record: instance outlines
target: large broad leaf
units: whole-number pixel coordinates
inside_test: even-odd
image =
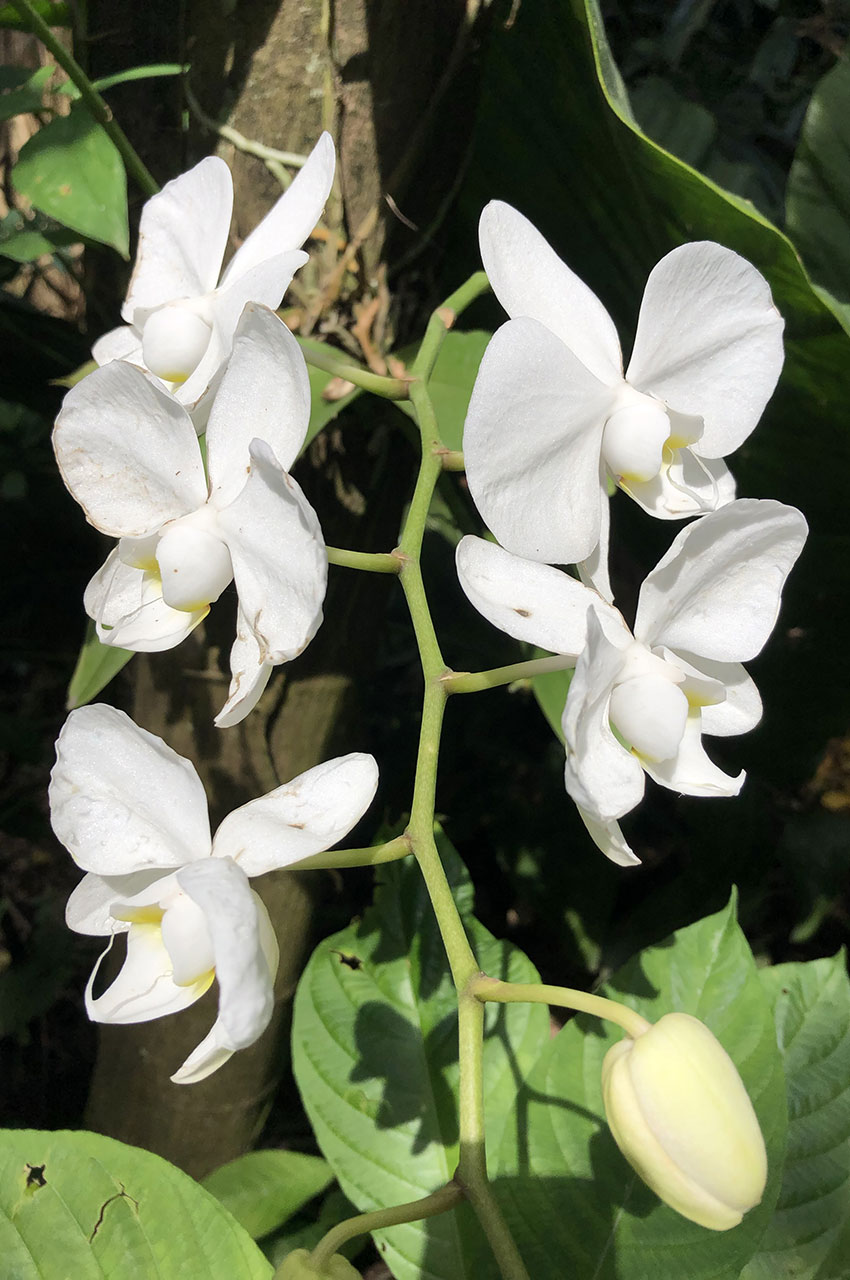
[[[658,1201],[626,1163],[607,1130],[601,1098],[600,1075],[604,1054],[623,1032],[586,1016],[573,1019],[544,1052],[519,1095],[524,1124],[523,1144],[508,1130],[498,1155],[497,1191],[534,1280],[561,1280],[564,1275],[620,1280],[735,1280],[756,1249],[770,1217],[779,1191],[786,1131],[786,1112],[782,1071],[769,1006],[749,948],[730,908],[678,932],[658,946],[644,951],[614,976],[604,993],[628,1004],[653,1021],[671,1009],[692,1013],[710,1027],[737,1065],[758,1114],[767,1144],[771,1175],[762,1204],[731,1231],[716,1234],[689,1222]]]
[[[786,225],[814,279],[843,303],[850,302],[850,133],[850,62],[842,59],[819,82],[808,107],[786,190]]]
[[[746,201],[723,190],[644,136],[635,124],[605,40],[597,3],[583,0],[538,0],[518,6],[511,24],[494,23],[483,71],[481,110],[467,175],[461,194],[467,237],[454,245],[458,275],[477,257],[474,230],[481,209],[491,198],[505,199],[526,214],[612,311],[628,354],[646,277],[658,259],[682,241],[715,239],[743,254],[766,275],[786,324],[786,362],[780,385],[756,431],[730,461],[742,495],[778,498],[804,509],[813,533],[786,592],[782,635],[771,642],[764,691],[770,706],[770,687],[785,690],[782,709],[771,708],[772,726],[761,738],[759,768],[775,782],[798,781],[827,737],[841,730],[848,713],[847,693],[838,694],[832,672],[840,668],[848,641],[848,617],[836,618],[836,605],[850,594],[850,554],[846,526],[846,477],[850,470],[850,432],[843,427],[850,398],[850,342],[836,315],[813,290],[791,242]],[[614,501],[614,548],[628,548],[641,562],[628,568],[636,580],[653,564],[672,531],[634,509],[620,522],[620,509],[635,506],[619,494]],[[823,585],[824,566],[829,565],[829,587]],[[787,745],[781,753],[774,749],[778,738]]]
[[[457,1061],[457,1004],[440,936],[418,866],[408,860],[381,868],[374,905],[361,922],[326,940],[314,953],[298,988],[293,1025],[293,1066],[302,1097],[321,1148],[348,1196],[362,1211],[421,1198],[452,1178],[458,1160]],[[548,1038],[548,1013],[541,1005],[488,1006],[484,1047],[484,1082],[488,1138],[494,1150],[507,1127],[516,1141],[521,1118],[513,1111],[517,1087]],[[375,1234],[384,1256],[396,1280],[421,1280],[422,1274],[448,1280],[490,1280],[495,1274],[467,1209]],[[466,871],[442,834],[438,842],[456,900],[483,971],[518,982],[536,981],[536,973],[526,957],[508,944],[495,940],[472,916],[472,892]]]
[[[846,1244],[850,1230],[850,989],[843,952],[832,959],[782,965],[760,971],[761,981],[773,1006],[779,1046],[782,1053],[787,1085],[789,1117],[788,1144],[781,1191],[776,1211],[757,1253],[743,1272],[742,1280],[772,1280],[778,1276],[793,1276],[795,1280],[844,1280],[850,1267],[850,1250]],[[842,1234],[845,1238],[844,1252],[839,1251]]]
[[[333,1174],[326,1161],[318,1157],[288,1150],[259,1150],[242,1155],[222,1166],[204,1179],[203,1186],[218,1199],[254,1239],[266,1236],[278,1228],[328,1187],[333,1180]]]
[[[129,241],[125,169],[117,148],[101,126],[95,122],[83,104],[75,102],[67,116],[56,117],[36,133],[23,147],[12,173],[13,183],[18,193],[29,200],[38,209],[85,236],[112,246],[124,257],[128,257]]]
[[[155,1155],[89,1132],[0,1131],[0,1253],[3,1275],[15,1280],[70,1277],[74,1280],[151,1276],[163,1280],[200,1276],[212,1280],[265,1280],[273,1270],[246,1232],[213,1197],[189,1177]]]

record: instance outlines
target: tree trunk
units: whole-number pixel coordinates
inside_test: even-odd
[[[388,174],[397,174],[396,201],[424,136],[421,123],[466,19],[465,0],[409,0],[401,6],[354,0],[246,0],[235,5],[190,4],[185,49],[173,49],[174,30],[156,22],[156,0],[145,8],[144,36],[166,41],[132,53],[137,62],[183,57],[192,62],[192,92],[206,116],[223,119],[247,138],[287,151],[308,151],[324,126],[334,131],[339,151],[338,183],[342,198],[329,201],[326,242],[305,270],[299,298],[303,328],[320,324],[356,350],[352,327],[361,332],[363,354],[374,361],[391,326],[389,297],[384,283],[389,209],[382,199]],[[260,704],[237,729],[215,730],[211,718],[224,701],[232,620],[222,622],[219,604],[207,628],[170,653],[134,658],[132,710],[137,721],[194,761],[210,793],[213,819],[335,753],[368,747],[360,730],[359,693],[373,666],[390,579],[332,569],[324,625],[300,660],[276,672]],[[103,1028],[86,1123],[103,1132],[158,1152],[198,1177],[249,1147],[258,1135],[288,1055],[283,1045],[292,994],[311,936],[312,903],[317,873],[275,873],[253,883],[266,902],[281,945],[275,1018],[261,1040],[198,1086],[176,1087],[167,1079],[204,1035],[215,1015],[215,990],[180,1016],[131,1027]],[[329,544],[386,551],[394,545],[413,467],[412,452],[386,422],[397,411],[373,401],[359,422],[321,435],[295,472],[320,516]],[[218,148],[233,166],[236,191],[234,234],[243,239],[281,190],[262,162],[224,142]],[[131,136],[135,119],[141,122],[140,148],[156,173],[163,174],[148,114],[115,109]],[[451,162],[439,184],[430,179],[423,211],[452,188]],[[125,0],[103,7],[103,25],[118,29]],[[339,241],[356,235],[358,250],[340,270]],[[199,131],[196,121],[189,144],[199,155],[212,148]],[[159,130],[162,144],[173,163],[176,133]],[[129,85],[125,102],[143,102],[138,85]],[[127,23],[137,22],[138,6],[127,5]]]

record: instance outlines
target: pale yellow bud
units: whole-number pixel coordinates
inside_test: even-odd
[[[334,1254],[320,1267],[314,1266],[309,1250],[301,1248],[290,1253],[275,1273],[274,1280],[360,1280],[360,1273],[342,1255]]]
[[[698,1019],[683,1013],[668,1013],[636,1039],[626,1037],[607,1052],[602,1069],[603,1100],[611,1132],[622,1153],[644,1181],[667,1204],[688,1219],[714,1230],[726,1230],[740,1223],[743,1214],[760,1202],[766,1182],[767,1162],[763,1138],[753,1107],[734,1063],[711,1032]]]

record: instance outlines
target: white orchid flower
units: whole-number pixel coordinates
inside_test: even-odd
[[[304,649],[320,625],[327,578],[327,557],[317,516],[288,471],[303,444],[309,420],[310,394],[306,366],[296,339],[270,309],[248,303],[237,330],[231,356],[214,399],[206,433],[207,477],[197,435],[188,412],[148,375],[129,363],[115,362],[93,372],[67,394],[54,431],[54,450],[66,485],[97,530],[121,539],[87,588],[83,602],[103,643],[132,650],[159,651],[175,647],[197,626],[232,579],[238,594],[237,638],[231,653],[232,681],[227,702],[215,722],[221,726],[236,724],[256,705],[274,665],[293,659]]]
[[[609,476],[650,514],[663,519],[678,519],[721,507],[735,498],[735,482],[722,459],[751,434],[775,386],[783,363],[782,322],[762,274],[737,254],[713,242],[685,244],[665,256],[651,272],[643,297],[632,356],[625,374],[616,328],[600,300],[565,264],[527,219],[505,203],[491,202],[479,221],[482,259],[495,294],[512,318],[496,332],[483,357],[463,433],[468,487],[486,523],[501,544],[517,555],[552,564],[580,564],[583,578],[611,599],[607,568]]]
[[[218,1016],[211,1030],[171,1079],[182,1084],[201,1080],[258,1038],[270,1021],[279,950],[264,904],[249,886],[249,878],[312,859],[345,836],[367,810],[377,789],[378,767],[370,755],[355,753],[323,763],[228,815],[211,838],[205,790],[192,764],[118,710],[100,703],[72,711],[60,733],[49,792],[52,825],[57,836],[86,875],[67,901],[66,917],[69,927],[80,933],[111,938],[127,934],[127,955],[118,976],[101,995],[93,995],[102,955],[86,987],[85,1004],[90,1017],[97,1022],[124,1024],[146,1021],[182,1010],[200,998],[216,978],[219,989]],[[321,865],[333,865],[332,853]]]
[[[187,406],[198,402],[229,353],[237,323],[247,301],[277,308],[296,271],[309,259],[300,248],[319,220],[333,182],[335,163],[333,140],[324,132],[290,187],[232,257],[222,275],[221,268],[230,228],[233,198],[231,173],[223,160],[212,155],[170,182],[145,204],[141,217],[137,258],[121,316],[128,323],[109,332],[95,343],[92,354],[100,366],[115,360],[129,360],[174,385],[177,398]]]
[[[643,797],[646,774],[665,787],[688,796],[734,796],[740,791],[745,774],[731,777],[715,766],[702,747],[702,734],[726,736],[744,733],[758,724],[763,710],[756,686],[741,663],[757,656],[776,622],[783,585],[804,544],[808,527],[800,511],[773,500],[739,500],[683,529],[641,587],[633,632],[618,611],[595,592],[556,568],[520,558],[485,540],[466,536],[457,547],[459,580],[470,601],[490,622],[517,639],[577,659],[562,719],[566,750],[565,783],[599,849],[622,866],[637,862],[616,821],[635,807]]]

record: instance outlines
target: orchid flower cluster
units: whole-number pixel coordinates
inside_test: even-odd
[[[484,355],[465,426],[464,447],[469,490],[500,546],[469,536],[460,541],[456,558],[461,585],[474,606],[493,624],[521,641],[568,656],[575,669],[563,714],[566,786],[598,848],[621,866],[638,862],[617,821],[642,800],[646,774],[665,787],[690,796],[735,796],[745,777],[725,775],[704,751],[701,734],[725,736],[746,732],[758,723],[763,712],[757,688],[741,664],[759,654],[777,619],[784,581],[803,548],[808,526],[800,512],[775,501],[735,499],[735,482],[723,458],[753,431],[777,382],[783,361],[782,322],[763,276],[739,255],[714,243],[683,244],[657,263],[646,284],[631,360],[624,376],[616,327],[599,300],[561,260],[529,221],[504,203],[490,203],[479,226],[482,255],[492,288],[511,317],[495,334]],[[609,574],[609,480],[659,520],[700,516],[680,532],[641,588],[633,631],[614,607]],[[552,566],[575,563],[582,583]]]
[[[118,540],[85,591],[84,604],[102,643],[139,651],[162,651],[182,642],[233,580],[238,600],[230,695],[215,721],[220,727],[238,724],[257,703],[274,666],[302,653],[321,623],[328,561],[318,517],[288,472],[305,439],[310,413],[309,380],[298,342],[274,312],[295,271],[308,260],[299,247],[321,216],[334,176],[334,147],[325,133],[290,188],[235,254],[216,288],[230,222],[232,198],[229,169],[211,156],[147,202],[141,221],[139,252],[123,313],[129,324],[106,335],[93,349],[100,366],[68,393],[54,431],[54,449],[65,483],[96,529]],[[203,786],[190,763],[110,706],[98,705],[73,711],[59,737],[49,796],[54,829],[86,876],[67,903],[68,926],[99,937],[127,933],[127,959],[107,991],[93,995],[101,957],[86,988],[86,1011],[97,1022],[141,1022],[187,1008],[218,979],[219,1015],[210,1033],[171,1078],[180,1084],[201,1080],[261,1034],[271,1018],[278,949],[270,920],[247,878],[311,859],[347,834],[369,806],[377,788],[377,765],[370,755],[355,754],[324,763],[229,815],[211,842]]]
[[[799,511],[772,500],[738,499],[725,459],[755,427],[782,370],[782,323],[763,276],[735,253],[712,243],[683,245],[662,259],[649,277],[626,373],[616,331],[608,312],[520,213],[496,201],[481,216],[481,251],[490,285],[510,317],[488,344],[472,394],[463,440],[469,490],[495,541],[467,535],[456,548],[459,580],[472,605],[497,628],[554,656],[543,663],[574,670],[562,715],[566,787],[599,849],[623,867],[638,862],[618,823],[643,797],[646,776],[681,795],[736,796],[745,775],[729,776],[706,754],[702,735],[733,736],[755,727],[763,713],[757,689],[742,664],[757,656],[776,622],[783,584],[803,546],[807,527]],[[170,183],[145,206],[123,325],[95,344],[99,367],[69,392],[54,431],[55,452],[65,483],[96,529],[117,541],[85,592],[84,604],[102,643],[150,653],[178,645],[233,581],[238,601],[229,695],[215,723],[227,729],[252,712],[275,665],[297,658],[320,626],[329,560],[318,519],[289,471],[305,440],[311,408],[307,371],[300,345],[274,311],[305,255],[300,248],[319,217],[333,180],[333,143],[324,134],[294,182],[221,273],[232,199],[227,167],[213,157]],[[361,819],[376,793],[379,772],[372,756],[357,753],[326,762],[231,813],[211,838],[203,787],[191,764],[117,710],[100,704],[73,711],[59,737],[49,799],[56,833],[86,875],[67,905],[70,928],[109,940],[126,933],[127,956],[113,984],[96,996],[99,961],[85,991],[92,1019],[129,1024],[185,1009],[218,980],[219,1014],[210,1032],[171,1079],[184,1084],[202,1079],[262,1033],[271,1016],[278,947],[267,913],[248,879],[282,867],[339,865],[330,849]],[[615,1138],[645,1180],[682,1213],[719,1230],[732,1225],[762,1196],[766,1166],[758,1123],[731,1062],[702,1025],[649,1023],[624,1015],[628,1036],[604,1071],[605,1104]],[[484,279],[463,288],[437,313],[404,385],[423,438],[420,477],[398,548],[379,567],[398,572],[416,628],[426,685],[419,767],[408,832],[373,861],[414,852],[431,889],[443,874],[432,838],[441,710],[448,695],[508,682],[517,673],[452,673],[439,652],[418,567],[425,520],[444,454],[426,385],[451,313],[486,287]],[[654,518],[689,521],[642,584],[633,627],[614,605],[608,566],[610,493],[618,487]],[[739,1134],[737,1183],[679,1156],[716,1125]],[[480,1002],[490,998],[464,934],[442,920],[452,898],[432,894],[459,992],[465,979]],[[670,1083],[698,1060],[725,1081],[689,1136],[681,1139],[681,1118],[697,1109],[694,1086],[676,1103]]]

